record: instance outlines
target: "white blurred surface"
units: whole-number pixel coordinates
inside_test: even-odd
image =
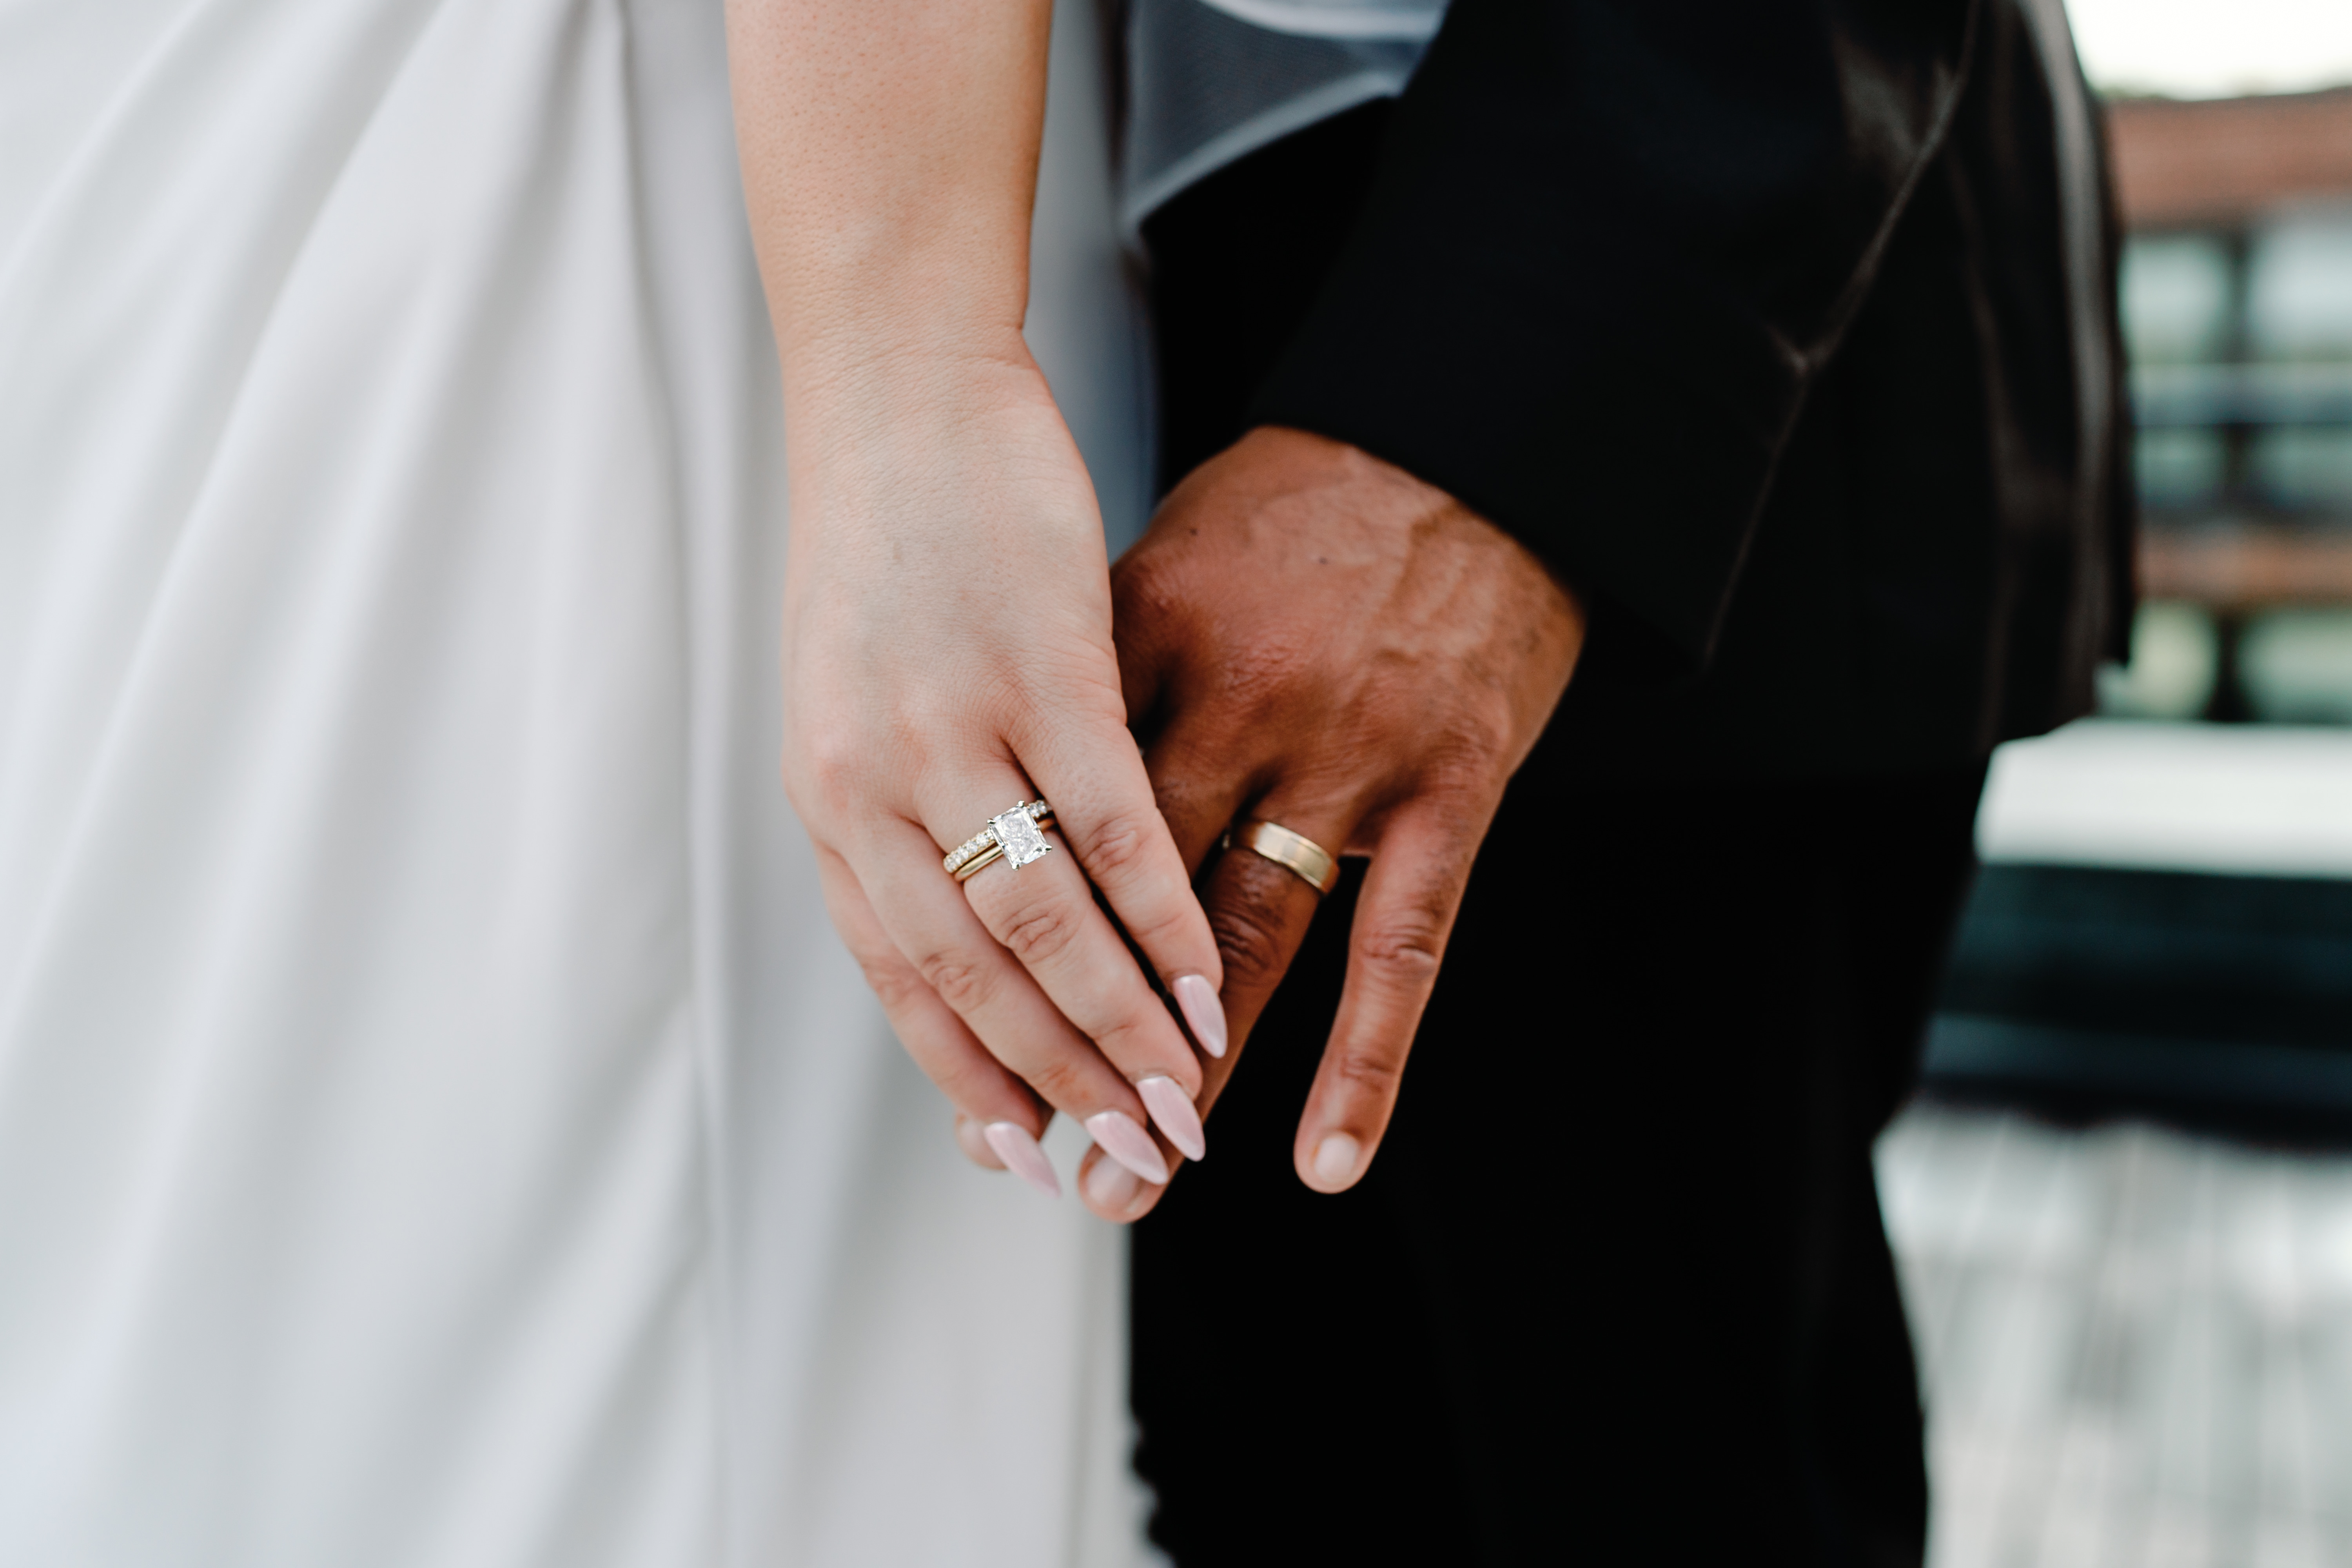
[[[2072,0],[2068,7],[2087,75],[2101,90],[2158,93],[2187,99],[2304,90],[2352,82],[2352,5],[2337,0]]]
[[[2094,720],[2078,722],[2051,735],[2002,746],[1995,756],[1978,824],[1979,852],[1987,859],[2270,875],[2352,877],[2352,730],[2271,726],[2229,726]]]
[[[2200,1568],[2352,1561],[2352,1156],[2282,1154],[2138,1125],[2067,1132],[2008,1114],[1924,1105],[1907,1111],[1880,1142],[1878,1166],[1885,1215],[1914,1325],[1929,1418],[1932,1568],[2100,1568],[2106,1563]]]

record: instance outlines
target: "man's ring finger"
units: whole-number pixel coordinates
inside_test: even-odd
[[[1322,896],[1328,894],[1339,880],[1338,860],[1316,842],[1280,825],[1262,819],[1250,819],[1234,827],[1231,840],[1293,872]]]

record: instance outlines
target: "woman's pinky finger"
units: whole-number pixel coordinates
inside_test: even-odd
[[[883,929],[852,869],[834,850],[817,846],[820,878],[829,911],[907,1052],[956,1110],[956,1141],[966,1156],[987,1168],[1009,1169],[1048,1196],[1060,1196],[1060,1184],[1039,1142],[1051,1114],[1028,1087],[996,1060],[902,955]]]
[[[1078,1193],[1087,1208],[1100,1218],[1115,1223],[1131,1223],[1151,1211],[1168,1187],[1144,1182],[1097,1147],[1089,1149],[1080,1162],[1077,1175]]]
[[[1347,977],[1338,1015],[1300,1122],[1294,1150],[1296,1170],[1306,1185],[1327,1194],[1346,1190],[1363,1175],[1389,1123],[1418,1025],[1428,1003],[1489,812],[1465,828],[1458,802],[1403,805],[1386,823],[1360,894],[1351,931]]]

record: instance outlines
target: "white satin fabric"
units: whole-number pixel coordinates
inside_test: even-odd
[[[1267,144],[1370,100],[1401,94],[1444,19],[1448,0],[1124,0],[1126,81],[1120,209],[1123,231],[1133,240],[1150,214],[1192,184]]]
[[[953,1153],[943,1105],[904,1061],[823,919],[805,845],[776,787],[774,626],[783,495],[772,352],[741,216],[717,0],[0,0],[0,1563],[56,1568],[1119,1564],[1140,1555],[1126,1456],[1118,1237]],[[1116,513],[1131,527],[1144,497],[1136,336],[1119,278],[1089,7],[1064,16],[1040,234],[1035,337]]]

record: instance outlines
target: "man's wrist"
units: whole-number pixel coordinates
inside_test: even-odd
[[[1278,472],[1295,470],[1303,485],[1334,485],[1356,489],[1370,503],[1350,508],[1364,521],[1409,529],[1442,509],[1457,514],[1463,524],[1489,534],[1548,579],[1566,597],[1570,614],[1581,626],[1587,607],[1583,593],[1555,566],[1499,524],[1466,505],[1450,492],[1399,465],[1343,439],[1286,426],[1259,424],[1243,439],[1262,442]]]

